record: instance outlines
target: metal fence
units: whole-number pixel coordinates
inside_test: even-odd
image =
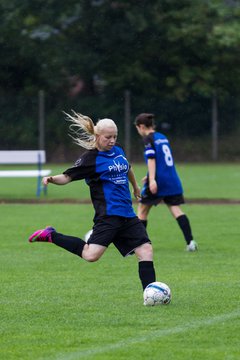
[[[104,117],[110,117],[116,122],[119,129],[119,140],[124,146],[128,157],[133,161],[142,161],[142,143],[133,124],[135,116],[141,112],[148,112],[155,113],[157,121],[157,130],[164,133],[170,140],[174,153],[175,159],[182,161],[238,161],[240,157],[239,135],[240,131],[240,108],[238,99],[232,98],[221,101],[214,97],[210,99],[193,97],[184,102],[166,99],[148,99],[133,95],[127,90],[121,94],[111,94],[96,96],[87,96],[74,99],[66,99],[40,91],[33,95],[20,96],[16,94],[9,94],[0,97],[1,110],[0,119],[0,150],[44,149],[47,153],[48,161],[59,162],[72,161],[72,157],[82,151],[72,143],[68,134],[68,125],[62,111],[69,112],[73,109],[89,116],[95,121]]]

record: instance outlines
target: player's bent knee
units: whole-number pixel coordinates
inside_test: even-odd
[[[84,249],[82,253],[82,258],[87,261],[90,262],[96,262],[102,255],[106,249],[105,247],[93,244],[91,244],[89,245],[84,247]]]
[[[135,253],[139,260],[140,261],[152,261],[153,259],[153,252],[152,245],[149,243],[145,243],[147,244],[144,244],[135,249]]]
[[[87,252],[83,252],[82,254],[82,258],[88,262],[95,262],[100,258],[102,254]]]
[[[94,256],[84,256],[84,259],[88,262],[96,262],[99,258],[100,257]]]

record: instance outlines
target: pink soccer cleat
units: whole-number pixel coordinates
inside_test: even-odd
[[[29,238],[29,242],[34,242],[38,241],[43,242],[52,242],[51,234],[56,231],[54,228],[49,226],[44,229],[38,230],[33,233]]]

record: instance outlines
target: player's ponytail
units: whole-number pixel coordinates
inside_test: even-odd
[[[69,127],[70,131],[69,135],[73,140],[76,144],[88,150],[93,149],[96,147],[96,140],[94,123],[93,123],[92,119],[87,116],[83,115],[72,110],[72,115],[69,114],[64,112],[67,117],[66,120],[71,122],[70,126]]]

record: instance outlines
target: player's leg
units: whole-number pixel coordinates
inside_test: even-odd
[[[176,219],[184,215],[185,215],[181,208],[179,207],[181,206],[175,205],[169,205],[167,204],[168,207],[170,212],[171,212],[172,216]]]
[[[180,206],[174,205],[176,206],[168,205],[168,207],[172,215],[176,220],[184,236],[186,243],[189,244],[193,239],[192,232],[189,220],[185,213],[181,210]]]
[[[59,246],[81,257],[85,260],[89,262],[94,262],[98,260],[103,254],[107,248],[107,247],[96,244],[88,244],[83,240],[80,238],[72,236],[60,234],[56,232],[52,234],[52,242],[58,246]]]
[[[162,197],[160,197],[154,194],[152,194],[149,188],[147,183],[145,183],[141,192],[141,199],[139,203],[138,204],[137,215],[140,220],[145,227],[147,229],[148,215],[153,205],[157,205],[162,202]]]
[[[85,244],[84,248],[83,249],[81,257],[87,261],[90,262],[94,262],[98,260],[103,254],[106,251],[107,247],[101,245],[95,244]]]
[[[81,257],[87,261],[91,262],[96,261],[100,258],[105,251],[107,247],[96,244],[88,244],[80,238],[59,233],[52,227],[48,227],[42,230],[38,230],[29,237],[29,242],[48,242],[53,243],[58,246],[72,253]]]
[[[143,290],[150,283],[155,281],[155,273],[153,261],[153,251],[150,239],[149,238],[146,229],[138,218],[138,217],[132,218],[121,218],[121,225],[113,241],[114,246],[118,249],[122,256],[126,257],[126,256],[135,254],[138,260],[138,267],[139,277],[142,284]]]
[[[139,277],[141,281],[143,289],[144,290],[148,284],[149,284],[156,281],[156,277],[155,272],[153,260],[153,251],[151,243],[145,243],[135,249],[135,253],[138,259],[139,271]]]
[[[153,205],[140,203],[138,205],[137,211],[137,215],[140,220],[145,227],[146,229],[147,227],[147,221],[148,215],[152,206]]]
[[[171,205],[167,204],[168,207],[172,215],[176,220],[182,232],[187,245],[187,250],[190,251],[196,251],[197,249],[197,245],[193,238],[192,231],[189,219],[186,214],[182,211],[179,205]]]

